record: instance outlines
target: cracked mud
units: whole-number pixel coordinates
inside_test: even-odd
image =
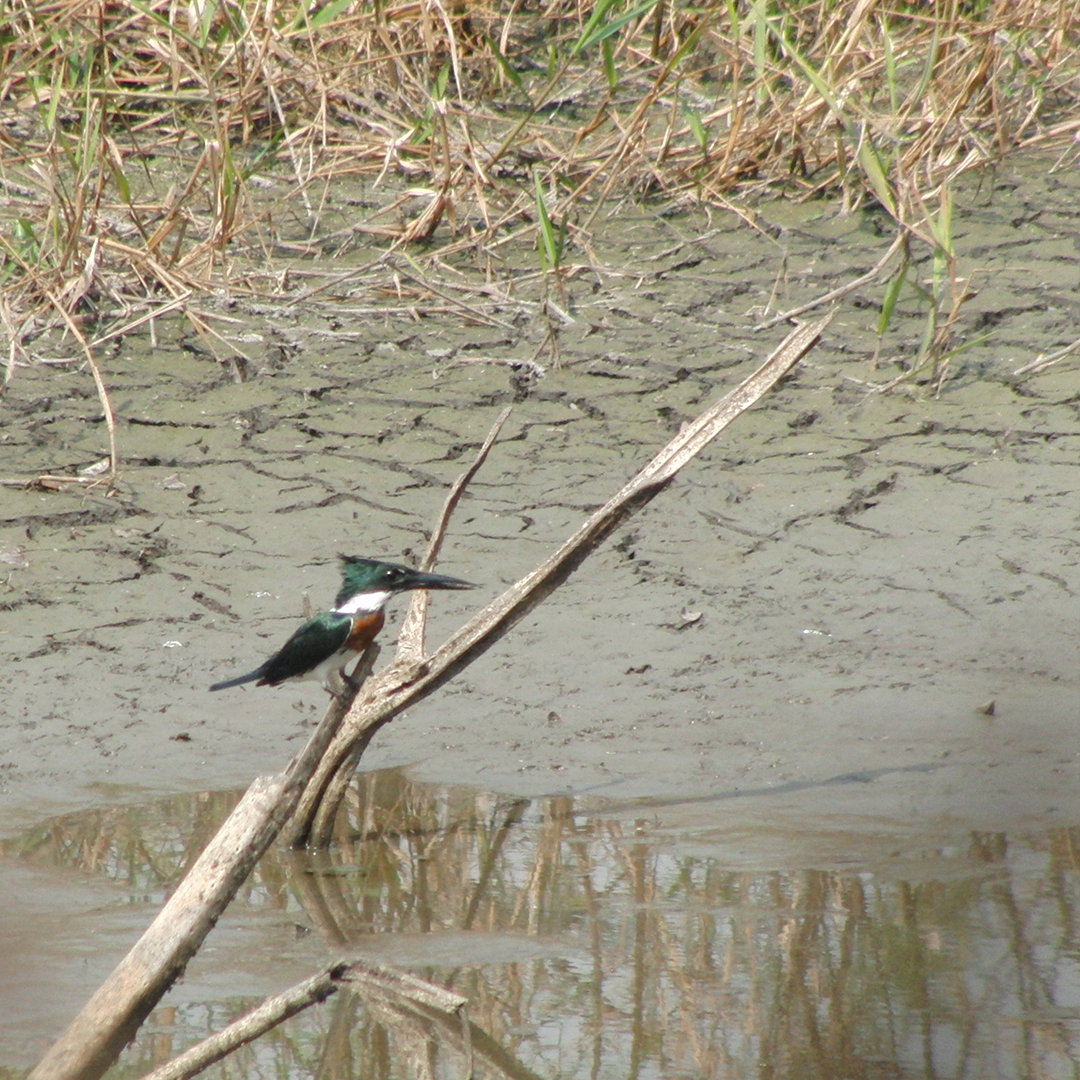
[[[849,297],[822,342],[780,387],[744,416],[538,610],[437,696],[383,729],[362,762],[366,771],[403,766],[410,780],[531,797],[559,792],[633,820],[669,853],[705,856],[731,871],[840,866],[908,877],[943,872],[923,857],[979,830],[1029,836],[1039,852],[1050,829],[1080,824],[1078,553],[1080,538],[1080,399],[1075,358],[1022,378],[1016,369],[1075,340],[1080,320],[1078,180],[1004,170],[957,207],[956,246],[980,272],[961,327],[964,343],[937,398],[923,385],[872,393],[898,369],[874,364],[879,285]],[[209,683],[254,666],[285,640],[305,611],[333,598],[337,551],[404,560],[420,552],[445,491],[508,402],[515,412],[455,515],[438,569],[480,583],[478,592],[432,596],[430,644],[542,559],[696,413],[750,371],[785,334],[751,330],[767,306],[790,308],[866,272],[886,248],[868,216],[837,217],[833,206],[764,206],[760,234],[733,222],[626,212],[595,241],[603,267],[574,274],[568,285],[576,321],[558,329],[561,367],[531,363],[547,330],[513,304],[482,326],[463,326],[458,316],[358,315],[339,303],[232,305],[244,358],[220,364],[172,327],[121,343],[101,362],[118,417],[122,473],[116,492],[0,488],[0,830],[8,837],[63,812],[241,787],[294,755],[326,704],[314,683],[209,695]],[[110,906],[96,936],[67,945],[68,912],[103,903],[98,887],[3,862],[14,974],[0,1044],[28,1065],[95,984],[96,967],[72,977],[68,957],[83,950],[102,971],[134,933]],[[107,434],[88,373],[63,364],[19,370],[0,407],[4,476],[73,472],[102,459]],[[914,354],[926,314],[911,298],[899,308],[880,355]]]
[[[940,397],[924,387],[868,392],[896,372],[873,367],[876,287],[854,296],[804,366],[732,428],[545,605],[442,694],[382,731],[364,766],[409,765],[416,777],[530,795],[563,791],[626,799],[756,793],[724,811],[746,826],[804,832],[841,814],[855,836],[944,821],[992,827],[1077,819],[1078,390],[1074,360],[1021,379],[1012,370],[1076,337],[1078,301],[1076,182],[1039,177],[977,188],[958,217],[957,248],[982,269],[962,329],[974,345],[956,358]],[[482,328],[449,319],[353,318],[339,306],[306,305],[244,315],[245,379],[177,336],[122,341],[102,363],[120,426],[123,473],[114,498],[89,490],[0,489],[4,621],[0,774],[5,832],[57,811],[109,798],[232,786],[283,764],[324,704],[308,686],[208,697],[206,685],[265,658],[301,618],[303,597],[323,606],[336,588],[336,551],[401,558],[418,552],[444,492],[504,404],[515,403],[512,419],[454,520],[440,568],[483,584],[482,603],[531,567],[680,426],[754,366],[784,333],[750,329],[776,287],[774,306],[789,307],[865,271],[884,249],[868,218],[779,202],[761,210],[772,237],[734,223],[624,215],[597,243],[607,273],[580,272],[569,285],[578,321],[558,331],[562,365],[540,374],[528,362],[543,334],[517,310]],[[89,375],[69,365],[20,370],[3,402],[5,475],[30,475],[82,468],[102,457],[106,434]],[[909,300],[882,352],[913,353],[921,332],[922,312]],[[432,642],[468,615],[473,596],[434,596]],[[681,826],[700,824],[689,804],[664,812]],[[873,773],[874,784],[836,786],[829,778]]]
[[[364,766],[411,765],[415,777],[527,794],[567,791],[624,799],[758,792],[724,813],[800,833],[822,815],[875,831],[885,821],[992,825],[1077,819],[1078,400],[1074,360],[1021,380],[1013,369],[1077,336],[1078,299],[1076,183],[1004,177],[973,192],[958,219],[956,246],[982,268],[962,329],[976,343],[955,360],[939,397],[925,387],[868,393],[897,369],[874,370],[874,289],[855,296],[796,374],[734,426],[544,606],[436,698],[384,729]],[[543,335],[515,310],[490,327],[465,327],[451,317],[352,319],[339,305],[282,307],[244,316],[247,380],[177,336],[123,341],[102,364],[118,418],[123,471],[115,498],[92,491],[0,490],[0,548],[4,553],[2,804],[7,833],[51,811],[134,794],[231,787],[282,765],[323,707],[320,694],[305,686],[208,696],[207,684],[266,657],[301,618],[303,597],[322,606],[336,589],[336,551],[402,558],[419,551],[443,494],[505,403],[516,403],[504,434],[456,515],[440,568],[482,584],[481,604],[536,563],[680,426],[759,361],[785,331],[751,332],[787,255],[776,307],[792,306],[866,270],[885,248],[864,217],[777,202],[761,211],[776,239],[734,223],[624,215],[597,246],[609,274],[582,272],[569,282],[577,321],[560,329],[561,366],[539,376],[527,362]],[[32,475],[82,467],[102,457],[106,433],[88,373],[63,366],[19,371],[3,403],[5,475]],[[431,642],[471,611],[471,595],[433,597]],[[909,301],[882,353],[914,351],[924,314]],[[828,778],[866,770],[875,783],[837,788]],[[691,828],[696,812],[668,810]]]

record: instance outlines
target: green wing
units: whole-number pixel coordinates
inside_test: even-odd
[[[349,637],[352,624],[351,617],[331,612],[325,612],[313,618],[303,625],[292,635],[279,652],[258,669],[259,675],[258,684],[272,686],[289,679],[305,674],[342,649]]]

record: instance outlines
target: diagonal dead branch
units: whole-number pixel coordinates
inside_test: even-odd
[[[405,708],[427,696],[480,655],[565,580],[624,519],[655,497],[723,428],[760,398],[810,349],[833,318],[832,314],[796,328],[757,371],[678,434],[663,450],[548,559],[459,629],[443,646],[425,659],[396,662],[365,683],[359,696],[334,701],[307,746],[282,775],[256,778],[236,809],[208,845],[153,923],[30,1074],[30,1080],[99,1080],[174,980],[178,978],[238,889],[291,815],[299,823],[292,831],[293,844],[306,843],[328,787],[342,776],[347,780],[372,733]],[[484,1035],[469,1024],[470,1041]],[[435,534],[432,559],[440,536]]]
[[[280,993],[266,999],[258,1006],[211,1036],[186,1050],[162,1066],[143,1076],[142,1080],[187,1080],[241,1047],[253,1041],[287,1019],[335,994],[341,988],[356,988],[367,998],[377,998],[390,1005],[433,1013],[446,1019],[458,1017],[467,1003],[467,998],[409,974],[382,966],[341,959],[331,964],[318,973]]]
[[[654,498],[688,461],[702,451],[728,424],[760,398],[812,347],[834,316],[832,312],[816,322],[799,325],[757,371],[681,431],[653,460],[587,521],[548,560],[518,581],[447,640],[437,651],[419,662],[411,655],[394,663],[370,679],[357,699],[301,801],[291,829],[290,842],[293,846],[324,845],[329,841],[332,806],[321,806],[329,790],[344,791],[341,774],[344,769],[351,775],[359,758],[355,747],[367,744],[375,731],[405,709],[422,700],[474,660],[563,582],[624,520]]]
[[[305,786],[343,718],[349,704],[349,699],[335,699],[306,746],[282,774],[257,778],[138,942],[108,977],[30,1074],[36,1080],[95,1080],[107,1070],[172,983],[183,974],[184,969],[235,894],[292,813]]]

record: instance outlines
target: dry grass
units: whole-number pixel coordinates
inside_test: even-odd
[[[946,325],[964,295],[955,282],[947,206],[955,177],[1023,148],[1070,145],[1079,128],[1076,0],[915,4],[854,0],[805,4],[622,2],[491,5],[434,0],[397,4],[334,0],[320,8],[258,0],[130,0],[10,0],[0,23],[0,175],[5,197],[0,219],[0,318],[6,330],[8,379],[25,344],[48,327],[106,326],[110,333],[84,342],[88,350],[154,311],[179,308],[209,343],[214,331],[192,302],[206,293],[278,294],[289,289],[282,263],[372,234],[376,255],[427,240],[414,258],[438,261],[465,250],[489,256],[510,244],[541,245],[543,277],[560,285],[562,248],[588,251],[590,224],[628,194],[727,206],[781,187],[796,197],[838,196],[849,209],[874,200],[908,242],[931,247],[940,266],[941,294],[932,298]],[[362,177],[385,204],[344,235],[328,235],[322,208],[329,188]],[[288,175],[291,206],[259,200],[259,177]]]

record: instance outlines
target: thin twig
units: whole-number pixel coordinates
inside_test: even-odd
[[[304,842],[325,848],[330,842],[338,812],[356,768],[374,732],[374,728],[356,741],[327,785],[309,824],[302,811],[291,829],[294,837],[303,834]],[[482,465],[511,411],[508,406],[498,417],[471,465],[452,486],[432,534],[421,568],[426,571],[433,569],[451,516],[465,488]],[[428,600],[427,590],[415,590],[399,635],[395,664],[419,662],[423,656]],[[366,666],[365,678],[369,676],[378,650],[378,645],[373,643],[364,658]]]
[[[448,493],[438,520],[432,533],[428,548],[420,566],[423,571],[431,571],[435,566],[450,519],[465,489],[485,461],[502,428],[513,410],[507,406],[498,416],[470,466],[455,482]],[[420,659],[424,649],[424,630],[429,595],[426,590],[417,590],[412,593],[410,605],[398,636],[397,662],[407,662]]]
[[[74,337],[79,341],[91,371],[103,410],[108,432],[109,442],[110,481],[115,479],[118,467],[118,460],[115,416],[104,382],[90,346],[69,313],[59,300],[50,292],[46,293],[55,309],[63,318]]]
[[[797,317],[809,311],[827,304],[831,304],[876,279],[887,264],[904,243],[905,233],[900,231],[885,254],[873,268],[864,275],[815,299],[769,319],[752,327],[753,332],[760,331]]]
[[[1041,355],[1031,362],[1013,372],[1014,377],[1040,372],[1056,364],[1070,355],[1080,348],[1080,337],[1063,348],[1047,356]]]
[[[337,964],[273,997],[268,998],[257,1007],[213,1035],[192,1046],[164,1065],[143,1076],[142,1080],[187,1080],[246,1044],[261,1036],[288,1018],[329,997],[340,989],[343,965]]]

